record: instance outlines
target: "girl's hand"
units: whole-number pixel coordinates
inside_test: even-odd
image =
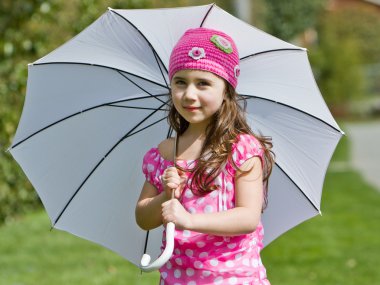
[[[166,169],[165,170],[161,177],[162,184],[168,200],[172,198],[172,193],[174,190],[174,197],[178,199],[181,195],[186,179],[186,178],[178,169],[174,167],[170,167]]]
[[[180,202],[176,199],[172,199],[167,201],[162,204],[162,216],[163,224],[165,225],[170,222],[174,223],[177,229],[181,230],[188,229],[190,228],[192,215],[188,212],[185,209]]]

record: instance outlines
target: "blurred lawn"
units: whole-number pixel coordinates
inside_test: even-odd
[[[322,217],[317,217],[301,225],[279,238],[264,250],[262,256],[268,272],[268,276],[272,284],[285,285],[325,285],[332,284],[336,285],[379,284],[380,276],[380,233],[379,229],[380,211],[380,193],[364,183],[359,174],[346,167],[337,171],[331,168],[327,174],[323,192]],[[131,285],[158,284],[158,273],[152,273],[140,275],[140,271],[117,255],[101,247],[57,230],[49,231],[50,224],[46,214],[42,211],[30,215],[18,221],[0,228],[0,285],[59,285],[68,284],[72,285],[87,284]],[[343,138],[334,156],[334,161],[345,162],[348,156],[348,138]]]

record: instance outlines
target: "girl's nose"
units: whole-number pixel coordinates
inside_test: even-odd
[[[196,98],[196,88],[191,84],[189,84],[186,89],[184,93],[184,99],[189,100],[195,100]]]

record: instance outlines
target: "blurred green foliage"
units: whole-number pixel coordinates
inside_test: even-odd
[[[299,0],[286,1],[278,0],[266,0],[267,10],[266,30],[267,32],[287,41],[291,40],[298,35],[307,29],[315,26],[318,16],[323,9],[326,3],[326,0],[307,0],[309,1]]]
[[[380,37],[377,35],[380,30],[380,23],[379,10],[370,9],[364,6],[350,6],[334,11],[327,11],[322,14],[316,26],[318,37],[317,44],[311,48],[310,58],[315,71],[319,86],[326,101],[334,113],[338,115],[347,115],[348,111],[349,105],[354,100],[368,96],[374,82],[369,82],[366,73],[366,67],[371,64],[380,62]]]

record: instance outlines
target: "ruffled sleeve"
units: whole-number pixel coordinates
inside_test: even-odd
[[[233,144],[232,149],[232,158],[237,167],[241,167],[242,164],[249,159],[253,157],[258,156],[261,160],[262,164],[263,162],[263,155],[264,151],[263,151],[261,143],[253,136],[249,134],[241,134],[240,136],[239,134],[237,141]]]
[[[143,159],[142,170],[145,176],[146,180],[147,181],[158,189],[158,193],[162,192],[162,184],[160,178],[165,168],[164,164],[163,166],[163,161],[157,148],[151,148],[145,155]]]

